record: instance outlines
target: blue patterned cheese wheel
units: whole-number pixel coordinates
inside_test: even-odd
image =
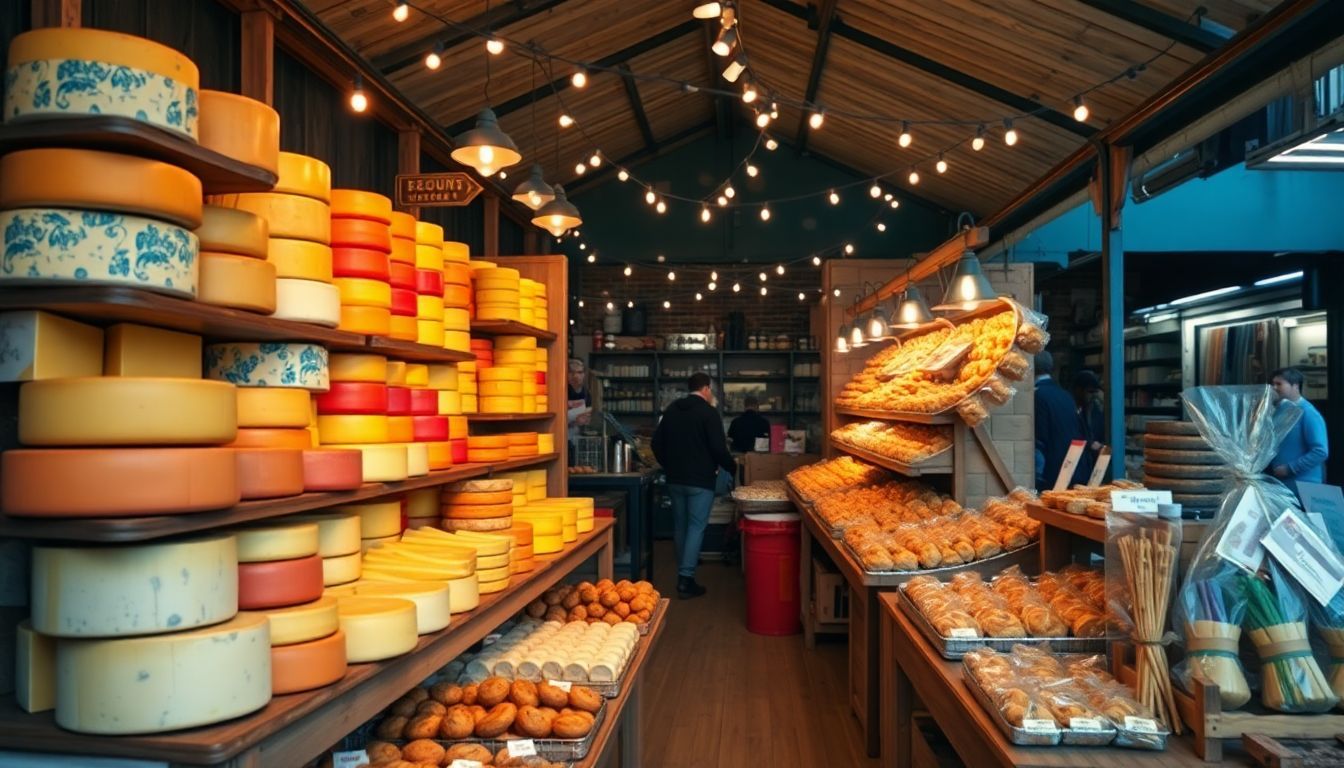
[[[195,142],[197,138],[199,75],[197,68],[185,55],[149,40],[106,30],[68,28],[32,30],[13,39],[9,50],[5,80],[4,121],[9,122],[30,119],[108,115],[126,117],[153,125]]]
[[[329,390],[329,361],[327,349],[319,345],[304,343],[256,342],[210,344],[205,350],[206,378],[229,382],[240,387],[272,387],[295,388],[318,392]]]
[[[159,221],[125,214],[64,209],[28,208],[0,211],[0,230],[3,234],[3,250],[0,259],[0,284],[97,284],[131,286],[195,299],[199,270],[199,240],[191,231]]]

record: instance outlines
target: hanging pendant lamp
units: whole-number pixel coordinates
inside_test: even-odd
[[[933,321],[934,317],[926,302],[917,286],[910,284],[906,289],[902,298],[897,307],[891,327],[904,330],[916,329]]]
[[[879,306],[870,314],[866,323],[866,337],[871,341],[878,341],[890,338],[891,334],[891,330],[886,312]]]
[[[834,351],[838,353],[847,353],[849,349],[848,334],[849,336],[849,325],[841,323],[835,340]]]
[[[512,139],[499,127],[497,117],[491,108],[485,107],[479,114],[474,128],[467,130],[454,139],[456,146],[450,154],[453,160],[473,168],[484,177],[490,177],[499,170],[518,163],[521,159],[521,155]]]
[[[555,198],[553,187],[544,181],[543,170],[539,164],[533,164],[530,175],[516,187],[511,198],[526,205],[535,212]]]
[[[857,321],[850,327],[849,334],[849,345],[851,349],[857,349],[866,346],[867,344],[861,322]]]
[[[959,260],[953,276],[944,295],[942,303],[933,309],[943,311],[961,311],[974,309],[987,302],[996,300],[998,296],[983,273],[980,262],[973,251],[965,250]]]
[[[536,210],[531,223],[546,230],[556,237],[560,237],[567,230],[580,226],[582,221],[578,208],[567,200],[562,185],[558,184],[553,186],[554,198]]]

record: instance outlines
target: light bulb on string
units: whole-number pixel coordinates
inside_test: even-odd
[[[580,250],[586,250],[587,246],[586,247],[586,243],[580,243],[578,247],[579,247]]]
[[[759,169],[754,164],[748,163],[746,167],[746,172],[749,177],[756,177],[759,173]]]
[[[748,65],[745,54],[740,51],[722,72],[722,77],[730,83],[735,83],[746,70]]]
[[[731,27],[723,27],[710,49],[717,55],[721,57],[727,57],[732,51],[737,42],[737,34],[735,29]]]
[[[656,258],[657,262],[660,263],[664,263],[666,259],[665,255],[663,254],[658,254]]]
[[[442,63],[442,56],[444,52],[444,47],[442,42],[438,42],[430,52],[426,55],[425,62],[426,67],[431,70],[438,70]]]
[[[1004,137],[1005,144],[1009,146],[1014,146],[1018,140],[1018,134],[1013,126],[1013,122],[1011,119],[1005,118],[1003,124],[1005,130]]]
[[[703,298],[703,294],[699,292],[698,292],[694,294],[696,302],[697,301],[701,301]]]
[[[694,18],[705,20],[718,18],[721,13],[721,3],[717,2],[699,3],[693,10],[692,14]]]
[[[742,101],[748,104],[752,103],[758,98],[759,94],[755,86],[752,82],[749,81],[743,85]]]
[[[596,262],[596,253],[590,253],[587,258],[588,263],[592,264]]]
[[[909,128],[909,123],[905,121],[902,121],[901,133],[898,139],[899,146],[903,148],[907,148],[912,144],[913,138]]]
[[[349,103],[352,110],[357,113],[362,113],[366,111],[369,103],[367,96],[364,92],[363,88],[362,77],[357,74],[354,79],[352,91],[349,98]]]
[[[628,181],[630,177],[628,172],[624,169],[621,169],[618,173],[618,179],[622,182]]]
[[[397,3],[392,13],[393,19],[397,22],[405,22],[409,17],[410,9],[408,3]]]
[[[716,202],[721,208],[727,205],[728,201],[727,197],[721,194],[717,198]]]
[[[492,55],[500,55],[504,50],[505,46],[502,40],[492,36],[486,41],[486,50]]]
[[[716,281],[719,279],[719,275],[716,270],[711,272],[710,279],[712,281]]]
[[[588,81],[587,73],[582,69],[578,69],[571,77],[571,83],[575,88],[582,89],[587,85]]]
[[[676,281],[676,276],[675,271],[670,270],[667,274],[667,279],[670,281]]]
[[[583,308],[585,306],[584,301],[583,299],[579,299],[577,303],[577,304],[579,308]]]
[[[830,204],[834,205],[838,205],[840,201],[840,197],[836,191],[833,188],[829,193],[828,197]]]
[[[855,251],[855,246],[851,243],[846,243],[843,250],[846,255],[852,255]]]
[[[777,102],[772,102],[770,106],[769,114],[772,120],[778,119],[779,115],[779,111]]]
[[[948,164],[940,152],[935,166],[936,170],[940,175],[946,172],[948,168]]]
[[[624,276],[629,277],[633,274],[633,270],[631,266],[627,265],[623,271]]]
[[[654,191],[650,187],[646,192],[644,198],[647,204],[653,205],[657,201],[657,197]]]
[[[765,145],[767,150],[771,151],[775,151],[779,146],[778,141],[772,138],[767,138]]]
[[[771,217],[771,213],[768,206],[762,206],[760,213],[760,217],[762,221],[769,221]]]
[[[824,110],[818,109],[809,116],[809,126],[813,129],[820,129],[824,123]]]
[[[877,222],[876,227],[877,231],[881,232],[885,232],[887,228],[884,222]]]
[[[822,260],[820,256],[814,255],[812,258],[812,262],[814,266],[821,266]]]
[[[1075,120],[1079,122],[1086,122],[1090,114],[1090,112],[1083,100],[1081,95],[1074,97],[1073,101],[1074,105],[1073,115]]]
[[[599,152],[594,152],[590,157],[588,161],[589,166],[593,168],[597,168],[601,163],[601,156]]]
[[[733,284],[732,289],[735,294],[741,291],[741,287],[740,283],[735,281]]]
[[[631,308],[632,309],[634,308],[634,304],[633,300],[628,300],[627,303],[627,308]]]
[[[665,202],[659,199],[655,207],[656,211],[660,214],[664,214],[667,210],[667,206]]]
[[[575,173],[578,175],[582,175],[586,173],[587,167],[584,163],[581,162],[576,164],[575,169]]]
[[[702,206],[700,217],[702,222],[707,223],[711,220],[710,208]]]
[[[729,185],[725,187],[723,194],[729,199],[733,199],[736,193],[734,189],[730,183]]]
[[[663,307],[665,310],[671,308],[671,304],[669,300],[664,300],[663,303]]]
[[[971,146],[974,151],[981,151],[985,145],[985,127],[982,123],[977,129],[976,136],[972,139]]]
[[[761,112],[756,115],[755,123],[758,128],[765,128],[769,125],[771,118],[769,113],[765,112]]]
[[[776,266],[776,274],[782,276],[785,274],[785,268],[783,264],[781,264]]]
[[[768,293],[768,288],[765,286],[761,286],[760,289],[760,295],[765,297]]]
[[[869,189],[869,193],[872,198],[879,198],[882,194],[882,189],[878,184],[874,183]]]
[[[609,300],[606,304],[606,308],[607,312],[614,311],[614,303],[610,301]]]
[[[707,284],[707,289],[712,292],[717,290],[717,283],[712,281]]]
[[[761,282],[765,282],[768,280],[768,276],[766,272],[763,271],[758,274],[758,278]]]
[[[841,295],[841,289],[836,287],[833,291],[833,296],[838,299]]]
[[[920,177],[917,171],[913,168],[909,171],[908,180],[911,185],[916,185],[920,182]]]
[[[805,293],[799,291],[798,295],[798,299],[799,301],[803,301],[807,298],[806,297]]]
[[[570,115],[562,113],[558,118],[559,125],[563,128],[568,128],[574,124],[574,120]]]
[[[894,197],[893,193],[887,192],[883,197],[884,201],[890,202]]]

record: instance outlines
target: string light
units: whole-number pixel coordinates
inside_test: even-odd
[[[758,278],[761,282],[765,282],[768,280],[768,276],[766,272],[763,271],[758,274]]]
[[[843,248],[845,255],[852,255],[856,249],[852,243],[846,243]]]
[[[568,128],[574,124],[574,120],[570,115],[562,113],[557,120],[561,128]]]
[[[972,150],[977,152],[983,149],[985,144],[985,129],[984,125],[980,125],[977,129],[977,132],[971,143]]]
[[[821,266],[822,260],[820,256],[814,255],[812,258],[812,262],[814,266]]]
[[[498,55],[504,52],[505,46],[503,41],[498,38],[491,36],[486,43],[486,50],[492,55]]]
[[[349,98],[349,103],[352,110],[357,113],[362,113],[367,110],[369,102],[367,96],[363,90],[362,76],[356,75],[354,79],[353,89]]]
[[[663,303],[663,308],[666,310],[671,308],[671,304],[669,300],[664,300]]]
[[[727,205],[728,201],[727,196],[720,194],[717,198],[716,202],[721,208]]]
[[[762,221],[769,221],[771,214],[768,206],[762,206],[760,213],[760,217]]]
[[[711,49],[715,54],[721,57],[725,57],[729,55],[737,42],[737,34],[735,28],[731,27],[724,27],[719,34]]]
[[[809,126],[813,129],[820,129],[825,121],[824,110],[819,110],[812,113],[809,117]]]
[[[588,263],[592,264],[596,262],[596,253],[590,253],[587,258]]]
[[[885,232],[887,228],[884,222],[878,222],[876,225],[877,230],[880,232]]]
[[[626,277],[630,277],[634,271],[631,266],[627,265],[624,269],[623,272]]]
[[[723,194],[730,200],[734,198],[736,193],[734,188],[730,184],[724,188]]]
[[[730,83],[735,83],[747,68],[747,61],[745,55],[739,52],[729,64],[722,73],[722,77]]]
[[[883,196],[884,201],[889,202],[894,199],[894,194],[889,192]]]
[[[799,292],[798,295],[798,300],[800,301],[804,301],[806,297],[804,292]]]
[[[670,270],[667,274],[667,279],[670,281],[676,281],[676,276],[675,271]]]
[[[765,286],[761,286],[760,289],[760,295],[765,297],[768,293],[768,288]]]
[[[650,188],[646,191],[645,198],[646,203],[652,205],[657,201],[657,197],[654,191]]]
[[[757,177],[759,173],[758,167],[753,164],[748,163],[745,170],[749,177]]]
[[[660,214],[664,214],[667,210],[667,206],[665,202],[659,199],[655,207],[656,211]]]
[[[392,16],[396,22],[405,22],[409,17],[409,13],[410,9],[408,3],[398,3],[393,9]]]
[[[700,301],[704,298],[703,297],[702,293],[698,292],[696,293],[695,294],[695,299],[696,301]]]
[[[909,129],[909,123],[905,121],[902,121],[901,133],[898,139],[899,146],[903,148],[907,148],[912,144],[913,138]]]
[[[1075,120],[1079,122],[1086,122],[1090,113],[1081,96],[1074,96],[1074,106],[1073,115]]]
[[[836,287],[833,291],[833,296],[837,298],[841,297],[841,289]]]
[[[771,118],[770,114],[766,112],[761,112],[756,115],[755,123],[758,128],[764,129],[769,125]]]
[[[737,293],[741,291],[741,286],[739,282],[734,282],[732,287],[733,293]]]
[[[587,85],[588,79],[586,72],[582,69],[578,69],[571,77],[571,83],[575,88],[580,89],[584,88]]]
[[[783,276],[785,273],[785,266],[782,264],[776,266],[776,271],[777,275]]]
[[[431,70],[438,70],[442,63],[442,56],[444,52],[444,46],[442,42],[438,42],[432,50],[426,55],[425,62],[426,67]]]
[[[586,250],[587,246],[586,247],[586,243],[580,243],[579,245],[579,249],[582,250]]]
[[[633,300],[629,300],[628,302],[627,300],[627,308],[629,308],[633,309],[635,305],[634,304]]]
[[[721,4],[717,2],[700,3],[694,8],[692,14],[694,18],[701,19],[711,19],[718,18],[721,13]]]
[[[585,306],[584,301],[583,299],[579,299],[577,303],[577,304],[579,308],[583,308]]]
[[[711,281],[716,281],[719,279],[719,275],[716,270],[712,270],[710,277]]]
[[[709,207],[702,207],[700,218],[702,222],[707,223],[711,220],[711,215]]]
[[[913,168],[909,171],[908,180],[911,185],[916,185],[920,182],[920,177],[917,171]]]
[[[882,188],[877,184],[875,183],[870,187],[869,192],[870,196],[875,199],[880,197],[882,194]]]
[[[900,201],[896,199],[892,199],[889,203],[890,208],[895,209],[899,208],[900,204]]]
[[[593,168],[597,168],[601,163],[601,157],[599,152],[595,152],[589,157],[588,164]]]
[[[607,312],[614,311],[614,306],[613,302],[608,301],[606,304],[606,308]]]
[[[779,111],[777,102],[772,101],[769,112],[771,120],[778,119],[779,115]]]
[[[580,162],[575,165],[575,173],[578,175],[582,175],[586,173],[587,167],[584,163]]]
[[[943,154],[940,151],[935,168],[938,173],[942,174],[946,172],[948,168],[948,164],[944,158]]]
[[[1004,141],[1007,146],[1014,146],[1018,140],[1018,135],[1013,126],[1013,121],[1009,118],[1004,118],[1003,125],[1005,129]]]
[[[759,94],[753,83],[749,81],[744,84],[742,96],[742,102],[749,104],[753,102],[757,99]]]
[[[716,291],[717,287],[717,283],[712,281],[708,283],[707,288],[710,292]]]
[[[621,169],[618,173],[618,179],[622,182],[628,181],[629,177],[629,173],[624,169]]]
[[[775,151],[779,145],[778,141],[772,138],[767,138],[765,144],[767,151]]]
[[[836,191],[833,188],[829,193],[828,198],[831,205],[838,205],[840,201],[840,197]]]

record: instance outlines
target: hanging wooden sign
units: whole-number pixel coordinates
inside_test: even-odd
[[[446,207],[455,207],[466,206],[482,192],[483,188],[470,174],[463,172],[446,172],[442,173],[399,174],[395,180],[397,206]]]

